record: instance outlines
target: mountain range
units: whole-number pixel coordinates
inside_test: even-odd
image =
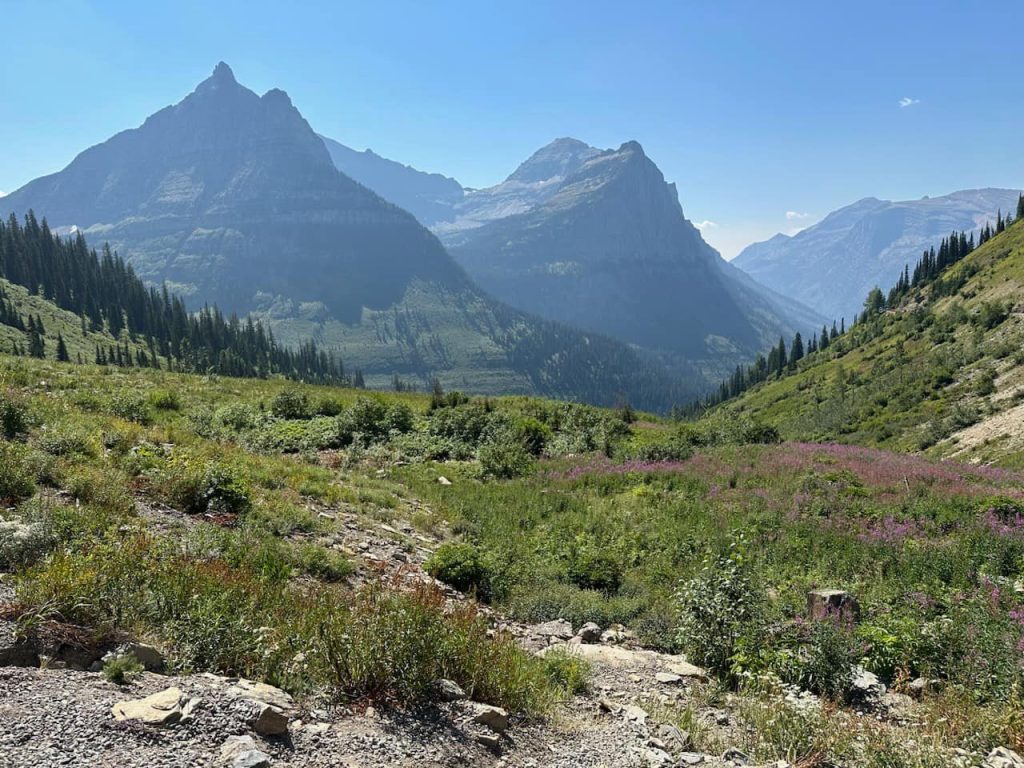
[[[779,340],[779,336],[819,326],[824,317],[763,287],[723,260],[684,216],[675,185],[666,182],[660,170],[635,140],[612,150],[601,150],[569,137],[558,139],[536,151],[499,185],[477,190],[468,190],[439,217],[437,204],[424,219],[480,287],[512,306],[549,319],[606,334],[653,353],[673,370],[688,371],[695,365],[710,382]],[[375,171],[364,168],[354,177],[397,205],[410,189],[421,189],[436,178],[375,156]],[[404,169],[407,188],[400,191],[380,181],[389,165]],[[346,148],[337,167],[347,171],[351,156],[367,157]],[[440,187],[432,186],[431,202],[440,200]]]
[[[960,191],[940,197],[898,202],[866,198],[831,213],[820,222],[791,236],[780,234],[766,241],[748,246],[731,262],[765,286],[784,293],[832,319],[854,318],[870,289],[877,286],[885,290],[895,282],[906,265],[913,266],[924,251],[954,230],[975,232],[987,222],[994,223],[999,209],[1004,213],[1016,211],[1019,190],[986,188]]]
[[[695,377],[672,376],[619,342],[534,318],[501,304],[480,291],[433,236],[413,216],[337,170],[327,148],[283,92],[275,88],[260,96],[239,84],[223,62],[189,96],[149,117],[145,122],[79,154],[64,170],[31,182],[4,199],[4,207],[19,214],[34,210],[59,232],[75,227],[93,242],[105,240],[127,258],[140,277],[182,293],[193,308],[214,301],[225,311],[253,314],[270,322],[281,341],[311,338],[340,354],[348,368],[361,368],[369,385],[385,385],[396,375],[422,385],[436,375],[445,386],[485,393],[541,393],[608,403],[625,396],[641,407],[664,408],[687,397],[701,385]]]

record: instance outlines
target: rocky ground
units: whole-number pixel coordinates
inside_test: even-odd
[[[17,641],[13,622],[3,620],[3,606],[13,598],[11,587],[0,580],[0,768],[41,768],[52,766],[279,768],[366,768],[408,766],[655,768],[695,765],[714,767],[756,765],[732,744],[741,743],[735,698],[719,691],[703,671],[679,657],[637,648],[634,637],[622,628],[574,627],[561,620],[528,628],[490,614],[495,626],[515,634],[526,649],[542,654],[561,646],[585,658],[592,668],[588,691],[563,704],[544,722],[521,721],[497,709],[467,700],[454,684],[439,681],[442,703],[414,711],[330,708],[294,701],[285,692],[262,684],[205,674],[173,677],[157,673],[162,662],[158,649],[137,645],[124,647],[151,670],[124,687],[108,681],[99,671],[102,662],[61,639],[45,647],[25,647]],[[354,581],[385,576],[402,580],[431,580],[421,567],[436,543],[401,520],[370,522],[356,513],[322,511],[337,523],[320,542],[352,556],[359,564]],[[868,677],[862,681],[876,717],[894,720],[913,718],[914,701],[903,695],[887,693]],[[669,722],[683,707],[692,710],[695,725],[712,734],[722,750],[710,755],[696,749],[690,734]],[[176,512],[151,506],[139,511],[154,525],[174,529]],[[1024,760],[1010,753],[990,756],[986,768],[1024,768]],[[818,706],[814,697],[791,694],[801,706]],[[449,589],[450,600],[468,599]]]

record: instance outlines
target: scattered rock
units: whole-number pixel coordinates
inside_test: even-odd
[[[693,746],[690,734],[676,726],[668,723],[664,723],[659,726],[657,731],[659,739],[665,744],[666,751],[675,752],[684,752],[690,750]]]
[[[840,617],[854,621],[859,617],[859,604],[853,596],[844,590],[834,589],[811,590],[807,597],[807,614],[810,619],[817,620],[829,617]]]
[[[752,762],[750,757],[740,750],[736,748],[729,748],[722,754],[722,760],[726,762],[730,762],[736,765],[748,765]]]
[[[678,760],[681,765],[699,765],[705,761],[704,755],[700,753],[690,752],[685,752],[677,756]]]
[[[920,699],[927,693],[935,692],[941,688],[942,681],[937,679],[930,679],[922,677],[918,677],[909,683],[906,687],[907,694],[916,699]]]
[[[1014,751],[1004,747],[997,747],[989,753],[982,765],[983,768],[1024,768],[1024,758]]]
[[[593,622],[587,622],[581,627],[576,636],[581,643],[592,644],[600,641],[602,633],[600,626]]]
[[[282,709],[268,704],[261,707],[253,723],[253,727],[256,732],[263,736],[280,736],[288,733],[288,729],[289,719]]]
[[[649,715],[645,710],[640,707],[633,705],[627,705],[622,708],[623,715],[626,719],[637,723],[641,725],[645,725]]]
[[[886,693],[886,687],[875,674],[860,666],[856,666],[853,671],[850,695],[856,701],[869,706],[875,706]]]
[[[666,751],[656,748],[647,748],[644,753],[645,764],[650,768],[666,768],[674,763],[673,759]]]
[[[290,710],[294,705],[292,697],[287,693],[280,689],[262,682],[253,681],[242,678],[229,688],[227,693],[232,696],[244,698],[259,703],[272,705],[284,710]]]
[[[614,624],[601,634],[600,642],[617,645],[636,641],[636,635],[621,624]]]
[[[471,721],[483,725],[500,734],[507,730],[509,723],[509,717],[507,711],[499,707],[478,703],[472,703],[471,712]]]
[[[259,750],[253,738],[247,735],[241,736],[231,736],[222,744],[220,752],[221,763],[227,768],[270,768],[271,764],[270,756]]]
[[[501,737],[495,734],[480,734],[475,737],[477,742],[491,751],[495,753],[499,753],[501,749]]]
[[[452,680],[446,679],[438,679],[434,685],[435,689],[440,700],[447,702],[451,702],[461,700],[466,698],[466,694],[460,686]]]
[[[655,676],[656,682],[663,684],[678,684],[682,682],[682,676],[674,673],[658,672]]]
[[[531,628],[531,634],[538,636],[558,639],[563,640],[568,640],[573,637],[573,630],[572,625],[569,621],[562,619],[557,619],[541,624],[537,625]]]
[[[182,718],[183,712],[183,694],[180,688],[172,687],[142,699],[124,701],[116,703],[112,708],[113,717],[118,721],[137,720],[146,724],[165,726],[179,722]]]

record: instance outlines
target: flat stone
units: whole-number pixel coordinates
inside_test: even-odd
[[[634,705],[627,705],[622,708],[622,711],[625,719],[635,722],[641,725],[645,725],[648,717],[649,716],[646,710]]]
[[[491,751],[497,754],[501,749],[501,738],[496,734],[480,734],[475,737],[477,742]]]
[[[232,696],[244,698],[256,702],[275,706],[285,710],[290,709],[295,705],[291,696],[283,690],[267,684],[242,678],[229,688],[227,693]]]
[[[499,707],[478,703],[473,703],[471,713],[471,721],[483,725],[498,733],[503,733],[507,730],[509,723],[509,717],[507,711]]]
[[[288,729],[289,719],[282,709],[272,705],[263,705],[252,724],[255,732],[263,736],[280,736],[288,733]]]
[[[573,630],[572,625],[569,621],[562,619],[558,619],[540,624],[531,628],[530,633],[537,636],[562,639],[567,640],[573,637]]]
[[[682,675],[671,673],[660,672],[655,675],[656,682],[663,684],[678,684],[682,682]]]
[[[112,707],[113,716],[117,721],[137,720],[146,724],[157,725],[171,725],[179,721],[182,716],[181,704],[183,696],[181,689],[172,687],[142,699],[119,702]]]

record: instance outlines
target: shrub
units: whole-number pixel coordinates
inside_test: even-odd
[[[214,416],[215,420],[224,426],[237,431],[253,428],[262,420],[263,415],[256,407],[243,403],[232,403],[216,409]]]
[[[853,668],[857,661],[852,634],[840,621],[828,618],[814,623],[801,667],[798,685],[815,693],[836,700],[842,700],[849,690],[853,675]]]
[[[26,447],[16,443],[0,442],[0,502],[12,502],[30,496],[34,490],[34,475],[30,452]]]
[[[10,391],[5,393],[0,393],[0,436],[9,440],[28,431],[30,422],[27,404],[23,398]]]
[[[512,422],[510,429],[512,439],[531,455],[537,457],[541,456],[551,436],[551,429],[546,425],[532,417],[524,416],[516,419]]]
[[[237,514],[247,512],[251,505],[250,491],[247,484],[235,470],[221,463],[187,455],[175,455],[170,462],[164,480],[164,491],[169,503],[188,514],[222,513]]]
[[[534,462],[532,456],[521,445],[499,441],[482,446],[478,452],[482,475],[497,479],[510,479],[526,475],[532,470]]]
[[[763,444],[777,444],[782,442],[777,428],[771,425],[759,424],[749,424],[743,429],[742,440],[744,443]]]
[[[727,555],[707,559],[698,575],[684,584],[679,594],[680,614],[679,643],[692,661],[719,673],[729,673],[732,657],[742,637],[758,632],[763,596],[755,586],[751,570],[739,551],[734,550]]]
[[[72,427],[63,425],[52,428],[42,430],[34,442],[40,449],[51,456],[69,456],[77,454],[87,456],[96,456],[96,451],[91,442],[87,433],[83,430]]]
[[[368,445],[385,440],[393,433],[405,433],[412,429],[414,418],[411,408],[403,403],[388,404],[378,398],[360,397],[338,419],[338,431],[340,446],[348,445],[358,438],[361,445]]]
[[[565,648],[551,648],[543,657],[544,671],[550,681],[565,694],[571,696],[585,693],[589,688],[590,665],[585,659],[564,649]]]
[[[178,393],[174,390],[160,389],[149,393],[148,399],[149,405],[158,410],[171,411],[180,411],[182,404],[181,399]]]
[[[583,589],[591,589],[613,594],[618,590],[622,580],[623,568],[618,558],[605,547],[585,539],[578,543],[570,558],[567,573],[570,582]]]
[[[466,542],[450,542],[441,544],[425,564],[425,568],[431,576],[465,593],[475,592],[480,599],[488,599],[490,592],[490,583],[491,573],[480,552],[474,545]]]
[[[293,556],[296,564],[303,572],[328,582],[338,582],[355,572],[353,564],[341,554],[334,552],[312,542],[305,542],[296,549]]]
[[[299,420],[310,418],[313,414],[307,395],[295,388],[284,389],[274,397],[271,403],[271,413],[278,418]]]
[[[42,523],[29,523],[18,519],[0,520],[0,570],[8,570],[31,565],[45,555],[54,544],[54,539]]]
[[[113,656],[105,662],[102,669],[103,676],[110,682],[120,686],[129,684],[140,676],[144,669],[141,663],[133,656],[129,654]]]
[[[130,421],[145,425],[150,423],[151,419],[148,403],[140,394],[133,392],[120,392],[111,396],[107,409],[111,414],[126,421]]]

